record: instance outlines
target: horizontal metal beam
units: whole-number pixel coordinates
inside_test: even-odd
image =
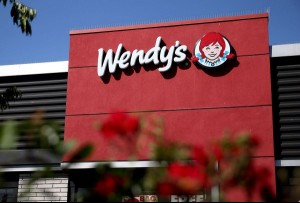
[[[275,45],[271,46],[270,49],[271,57],[277,57],[294,56],[300,56],[300,43],[294,43],[296,44],[291,44]]]
[[[287,167],[298,166],[296,167],[300,166],[300,160],[276,160],[275,163],[276,167]]]
[[[68,61],[60,61],[56,62],[52,62],[38,63],[24,64],[8,65],[0,66],[0,77],[14,76],[27,75],[44,74],[55,73],[59,73],[68,72]]]
[[[74,169],[90,169],[95,168],[99,165],[105,165],[107,164],[111,166],[109,167],[116,168],[143,168],[158,167],[162,167],[167,166],[167,162],[163,161],[164,162],[152,161],[114,161],[110,162],[87,162],[71,163],[65,162],[61,163],[61,167],[63,168]]]
[[[15,172],[31,172],[42,171],[45,167],[47,165],[30,165],[28,166],[20,166],[10,167],[0,168],[0,172],[4,173]],[[62,170],[60,166],[50,166],[50,169],[53,171],[60,171]]]

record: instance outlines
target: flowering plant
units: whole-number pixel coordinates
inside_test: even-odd
[[[151,167],[142,169],[122,170],[112,170],[110,166],[101,167],[101,178],[95,182],[92,196],[108,201],[120,201],[124,196],[128,196],[127,201],[138,201],[137,197],[142,194],[149,193],[157,195],[162,200],[169,201],[171,195],[193,195],[204,194],[204,201],[231,200],[226,195],[232,190],[239,189],[247,201],[263,200],[271,200],[275,198],[269,182],[270,172],[268,168],[255,166],[253,159],[255,149],[259,144],[259,137],[244,133],[235,136],[228,133],[221,139],[212,141],[210,145],[205,147],[188,144],[173,142],[164,139],[163,121],[159,117],[152,115],[140,116],[132,115],[121,112],[117,112],[110,115],[99,127],[99,135],[110,141],[112,152],[117,151],[128,154],[128,160],[144,160],[146,155],[147,160],[155,161],[157,167]],[[212,188],[216,188],[218,192],[211,192]]]
[[[109,143],[112,158],[117,153],[125,154],[130,161],[148,160],[151,165],[143,168],[116,168],[111,163],[100,164],[94,169],[89,190],[82,196],[77,197],[76,201],[159,201],[180,201],[230,201],[230,195],[233,190],[235,194],[240,194],[248,201],[271,201],[275,199],[269,179],[271,174],[268,168],[256,165],[254,158],[254,152],[260,142],[259,137],[245,133],[237,135],[225,134],[221,139],[213,141],[204,147],[197,145],[169,141],[164,136],[164,126],[163,119],[153,114],[135,115],[119,112],[110,114],[98,127],[99,134]],[[71,174],[70,166],[74,163],[84,160],[93,153],[94,144],[90,143],[74,148],[74,143],[60,140],[52,123],[43,122],[41,111],[35,115],[32,120],[25,125],[18,125],[11,123],[2,126],[0,137],[0,149],[13,149],[16,138],[16,129],[29,133],[36,145],[47,149],[55,155],[69,155],[69,164],[62,169],[64,173]],[[29,184],[41,178],[49,177],[54,173],[46,166],[45,170],[34,173]]]

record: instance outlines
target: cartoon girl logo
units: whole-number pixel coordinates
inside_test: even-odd
[[[231,53],[231,48],[229,43],[226,38],[225,38],[219,33],[214,32],[210,32],[205,35],[196,43],[195,50],[195,55],[192,59],[193,63],[198,63],[203,66],[207,68],[212,69],[220,66],[226,62],[228,60],[232,60],[235,56],[235,55]]]

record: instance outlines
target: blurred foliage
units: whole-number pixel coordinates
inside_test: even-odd
[[[220,191],[219,197],[221,201],[225,201],[227,192],[233,189],[238,188],[242,190],[245,196],[248,201],[255,201],[254,194],[261,194],[260,201],[271,201],[275,199],[270,182],[270,173],[268,168],[255,166],[253,162],[254,153],[260,142],[257,137],[246,133],[235,135],[228,134],[204,147],[195,145],[187,144],[183,141],[170,141],[165,139],[163,120],[159,117],[150,115],[144,115],[140,116],[127,114],[122,112],[115,112],[100,124],[98,129],[100,134],[110,145],[111,154],[117,157],[115,150],[133,160],[149,160],[156,161],[157,167],[153,168],[120,170],[114,169],[112,165],[99,165],[97,169],[99,177],[95,179],[91,190],[85,196],[80,198],[83,201],[99,200],[104,201],[120,201],[122,197],[129,196],[129,200],[132,202],[134,197],[141,195],[145,191],[152,191],[153,193],[162,197],[169,197],[174,194],[183,195],[188,195],[203,194],[203,191],[210,191],[213,186],[220,185]],[[206,201],[210,201],[212,197],[208,195]]]
[[[48,121],[44,120],[44,113],[41,109],[33,115],[31,119],[24,121],[8,121],[1,123],[0,128],[0,150],[16,149],[18,140],[22,136],[26,137],[32,148],[45,149],[49,150],[53,155],[57,155],[62,156],[66,153],[73,149],[75,145],[75,141],[63,142],[62,135],[58,134],[60,127],[56,122],[52,121]],[[84,152],[86,154],[90,152]]]
[[[0,137],[0,150],[16,149],[17,137],[17,131],[18,127],[16,122],[14,121],[5,121],[0,127],[1,132]]]
[[[5,5],[6,7],[7,3],[11,4],[12,7],[11,8],[10,14],[13,20],[13,23],[20,27],[21,31],[27,35],[31,35],[32,33],[31,22],[33,21],[37,14],[37,11],[34,9],[27,6],[22,3],[18,2],[15,0],[0,0],[0,3],[2,3],[4,7]]]
[[[127,114],[122,112],[112,114],[96,125],[100,136],[109,144],[108,152],[112,154],[113,159],[117,157],[116,151],[130,160],[151,160],[157,165],[147,168],[129,168],[125,169],[114,166],[112,162],[99,163],[91,172],[93,178],[79,177],[90,186],[84,193],[76,197],[76,201],[103,201],[108,202],[121,201],[126,197],[128,201],[136,201],[135,197],[145,194],[145,191],[149,191],[167,201],[171,195],[186,195],[207,194],[205,201],[227,200],[227,193],[236,189],[240,189],[248,201],[257,201],[256,194],[260,195],[260,201],[274,201],[275,197],[271,181],[271,174],[268,168],[256,165],[253,161],[254,153],[260,143],[259,137],[244,133],[234,135],[227,133],[218,140],[213,140],[204,147],[185,143],[184,140],[178,141],[167,140],[164,136],[164,127],[163,120],[158,116],[146,114],[136,115]],[[58,127],[55,123],[44,121],[44,112],[38,111],[29,121],[18,123],[12,121],[3,123],[0,127],[0,149],[14,149],[18,135],[24,133],[34,141],[36,147],[47,149],[54,155],[64,156],[68,164],[62,168],[62,173],[71,175],[75,171],[70,168],[77,162],[88,160],[92,156],[96,146],[92,143],[82,143],[76,146],[74,141],[64,142],[58,132]],[[31,179],[28,183],[29,185],[42,178],[56,177],[50,167],[44,167],[44,169],[31,174]],[[215,186],[220,186],[218,197],[214,197],[210,189]],[[283,178],[288,176],[281,172]]]
[[[44,119],[44,112],[41,110],[35,113],[29,120],[21,121],[8,121],[1,123],[0,128],[0,150],[16,150],[18,141],[22,135],[23,136],[26,137],[30,143],[31,148],[47,150],[47,156],[44,156],[45,160],[43,161],[47,162],[49,158],[61,157],[65,154],[73,149],[76,145],[75,141],[71,141],[67,142],[63,141],[62,137],[59,133],[59,129],[60,127],[57,123],[52,121],[48,121]],[[40,179],[45,178],[49,178],[54,177],[55,173],[50,166],[45,165],[42,169],[32,173],[31,178],[28,182],[29,186],[34,183]],[[35,157],[30,150],[24,154],[24,158],[29,160]],[[18,157],[11,157],[9,163],[1,163],[7,165],[16,164]],[[2,172],[1,174],[1,165],[0,167],[0,186],[5,184]],[[78,152],[84,154],[76,156],[85,156],[88,152]],[[30,188],[28,188],[27,193],[30,192]]]
[[[2,111],[9,108],[10,107],[9,102],[17,100],[21,98],[22,97],[22,93],[15,87],[10,87],[5,90],[5,92],[1,93],[0,94],[0,107],[1,111]]]

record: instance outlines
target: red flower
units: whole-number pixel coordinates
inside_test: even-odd
[[[189,175],[186,170],[187,168],[187,166],[179,163],[173,163],[169,165],[168,169],[169,175],[173,177],[178,178],[188,175]]]
[[[159,183],[157,186],[157,190],[160,195],[171,195],[176,194],[176,189],[174,185],[174,184],[167,182],[161,182],[163,183]]]
[[[214,156],[216,160],[220,161],[224,158],[224,154],[222,148],[218,145],[220,144],[216,144],[213,146],[213,150],[212,148]]]
[[[199,147],[194,147],[192,150],[192,159],[193,159],[199,164],[205,166],[207,165],[209,161],[208,158],[207,154],[204,152],[203,148]]]
[[[95,190],[98,194],[104,197],[107,197],[115,193],[117,190],[118,185],[120,185],[120,182],[117,177],[109,175],[103,179],[98,181],[96,185]]]
[[[177,182],[177,186],[182,190],[188,193],[192,194],[201,188],[205,188],[209,186],[208,176],[201,168],[194,165],[187,165],[178,163],[174,163],[169,166],[168,170],[169,174],[170,177]]]
[[[261,182],[268,182],[269,177],[271,176],[271,172],[270,172],[269,168],[263,167],[259,167],[261,168],[257,168],[256,171],[256,175],[260,181]]]
[[[250,138],[250,142],[251,146],[255,146],[256,147],[260,144],[260,140],[258,136],[254,135],[251,135]]]
[[[178,163],[174,163],[169,166],[168,171],[171,176],[177,178],[187,177],[192,178],[196,178],[199,174],[199,169],[193,165],[189,165]]]
[[[122,112],[116,112],[118,113],[114,113],[105,121],[104,122],[101,129],[101,133],[107,138],[110,138],[117,135],[124,135],[133,134],[136,132],[137,132],[139,125],[139,121],[137,117],[131,116]]]
[[[233,146],[231,149],[231,153],[234,159],[235,158],[241,156],[243,152],[244,151],[241,151],[245,149],[237,146]]]

